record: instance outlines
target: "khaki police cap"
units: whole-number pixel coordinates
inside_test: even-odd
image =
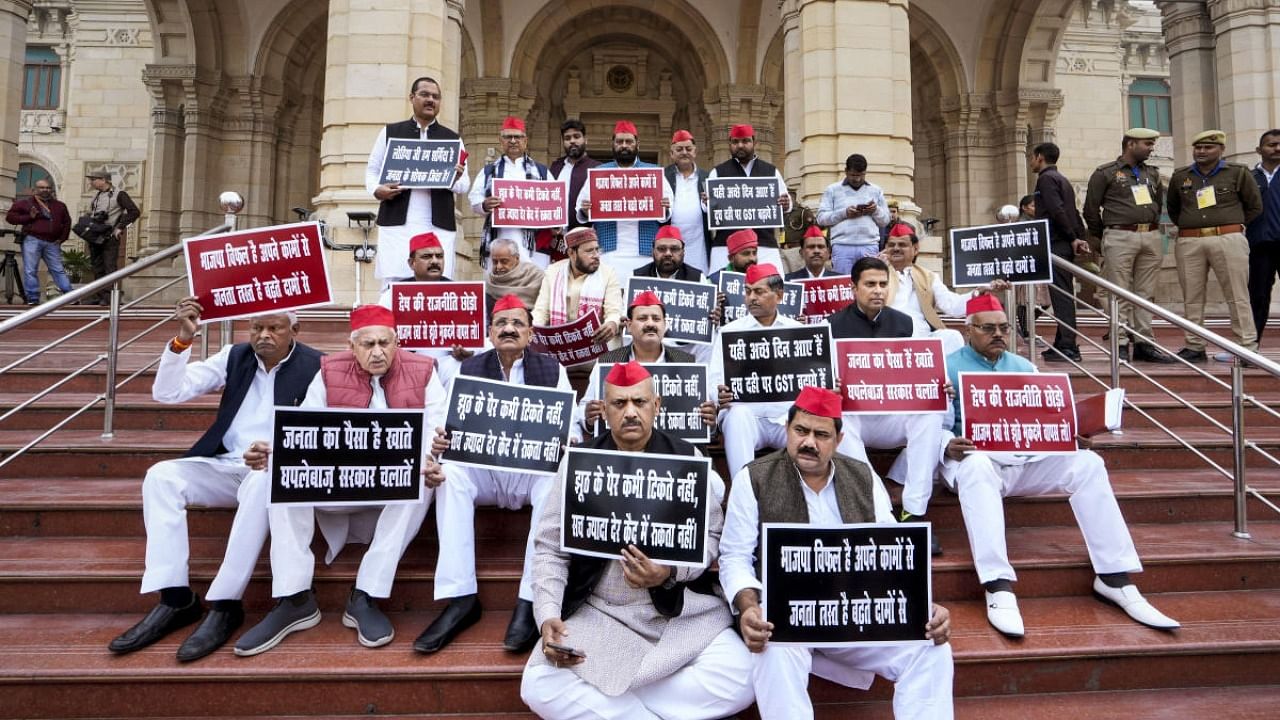
[[[1226,142],[1226,135],[1224,131],[1218,130],[1205,130],[1194,136],[1191,144],[1194,145],[1203,143],[1208,144],[1217,144],[1225,146]]]
[[[1125,130],[1124,137],[1129,138],[1143,140],[1151,139],[1152,140],[1158,139],[1160,135],[1158,131],[1147,128],[1139,127],[1135,127]]]

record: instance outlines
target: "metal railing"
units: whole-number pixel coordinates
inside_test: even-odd
[[[1215,428],[1230,436],[1232,443],[1232,461],[1230,469],[1215,461],[1176,431],[1126,397],[1125,407],[1134,411],[1221,474],[1234,482],[1234,537],[1248,540],[1247,503],[1250,496],[1280,514],[1280,508],[1247,482],[1246,453],[1251,450],[1279,468],[1280,458],[1245,437],[1244,414],[1247,405],[1258,408],[1280,421],[1280,412],[1245,392],[1245,364],[1280,379],[1280,364],[1225,338],[1072,263],[1056,255],[1052,258],[1055,272],[1065,272],[1110,294],[1109,308],[1104,310],[1072,296],[1077,309],[1083,308],[1106,319],[1109,330],[1106,347],[1077,330],[1074,337],[1107,354],[1109,362],[1109,377],[1105,381],[1078,362],[1067,357],[1051,344],[1045,343],[1045,347],[1105,388],[1120,387],[1120,369],[1124,367],[1176,401]],[[1154,338],[1143,335],[1121,320],[1118,301],[1129,303],[1189,334],[1196,336],[1233,356],[1230,383],[1171,352],[1175,362],[1199,374],[1212,387],[1231,391],[1231,422],[1229,427],[1168,387],[1129,360],[1121,358],[1118,351],[1120,333],[1125,332],[1134,339],[1131,348],[1142,342],[1164,350]],[[1016,300],[1026,319],[1028,357],[1035,363],[1038,337],[1035,328],[1035,305],[1031,297],[1021,297]],[[1060,328],[1066,324],[1051,312],[1045,314]],[[1066,294],[1061,288],[1049,285],[1050,293]]]
[[[0,422],[29,407],[80,376],[105,363],[104,391],[21,447],[0,460],[2,468],[100,403],[103,404],[103,439],[114,437],[114,419],[117,393],[119,389],[150,369],[159,362],[159,357],[117,382],[120,352],[173,318],[171,314],[150,325],[124,342],[120,342],[120,321],[122,311],[134,307],[180,282],[185,281],[185,275],[181,275],[122,305],[120,284],[124,279],[171,259],[182,252],[183,245],[179,243],[133,263],[91,283],[24,312],[0,323],[0,336],[19,329],[60,309],[110,290],[110,303],[108,311],[82,326],[30,352],[0,369],[0,376],[105,322],[108,326],[108,338],[105,350],[52,384],[0,415]],[[228,215],[228,221],[195,237],[202,237],[234,230],[234,215]],[[208,353],[208,333],[201,331],[201,347],[206,358]],[[223,344],[230,341],[230,323],[222,323]]]

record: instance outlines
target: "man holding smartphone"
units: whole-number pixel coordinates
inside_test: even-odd
[[[831,260],[835,274],[847,275],[859,258],[876,255],[879,251],[880,229],[890,223],[890,212],[882,190],[877,186],[866,181],[867,160],[863,155],[854,153],[846,157],[845,180],[827,187],[820,202],[816,220],[819,227],[830,228]]]

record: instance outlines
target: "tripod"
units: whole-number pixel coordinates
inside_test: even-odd
[[[13,298],[16,294],[21,298],[25,299],[20,265],[17,259],[20,249],[11,247],[7,247],[2,250],[4,257],[0,264],[0,274],[3,278],[5,296],[7,304],[13,304]],[[0,229],[0,237],[7,235],[13,236],[16,242],[19,236],[18,231],[7,229]]]

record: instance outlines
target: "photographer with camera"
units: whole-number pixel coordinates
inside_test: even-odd
[[[86,175],[96,193],[90,203],[90,230],[80,236],[86,241],[95,278],[101,278],[117,270],[119,251],[125,228],[139,218],[141,212],[135,203],[125,191],[113,188],[110,172],[94,170]],[[104,291],[94,298],[84,300],[89,304],[107,305],[110,297],[109,291]]]
[[[54,282],[63,293],[71,292],[71,284],[62,266],[61,244],[67,240],[71,226],[70,216],[65,204],[55,199],[52,181],[47,178],[36,181],[31,197],[15,201],[6,214],[6,222],[21,227],[20,242],[23,258],[24,292],[28,305],[38,305],[40,300],[40,291],[37,275],[38,263],[42,257]]]

